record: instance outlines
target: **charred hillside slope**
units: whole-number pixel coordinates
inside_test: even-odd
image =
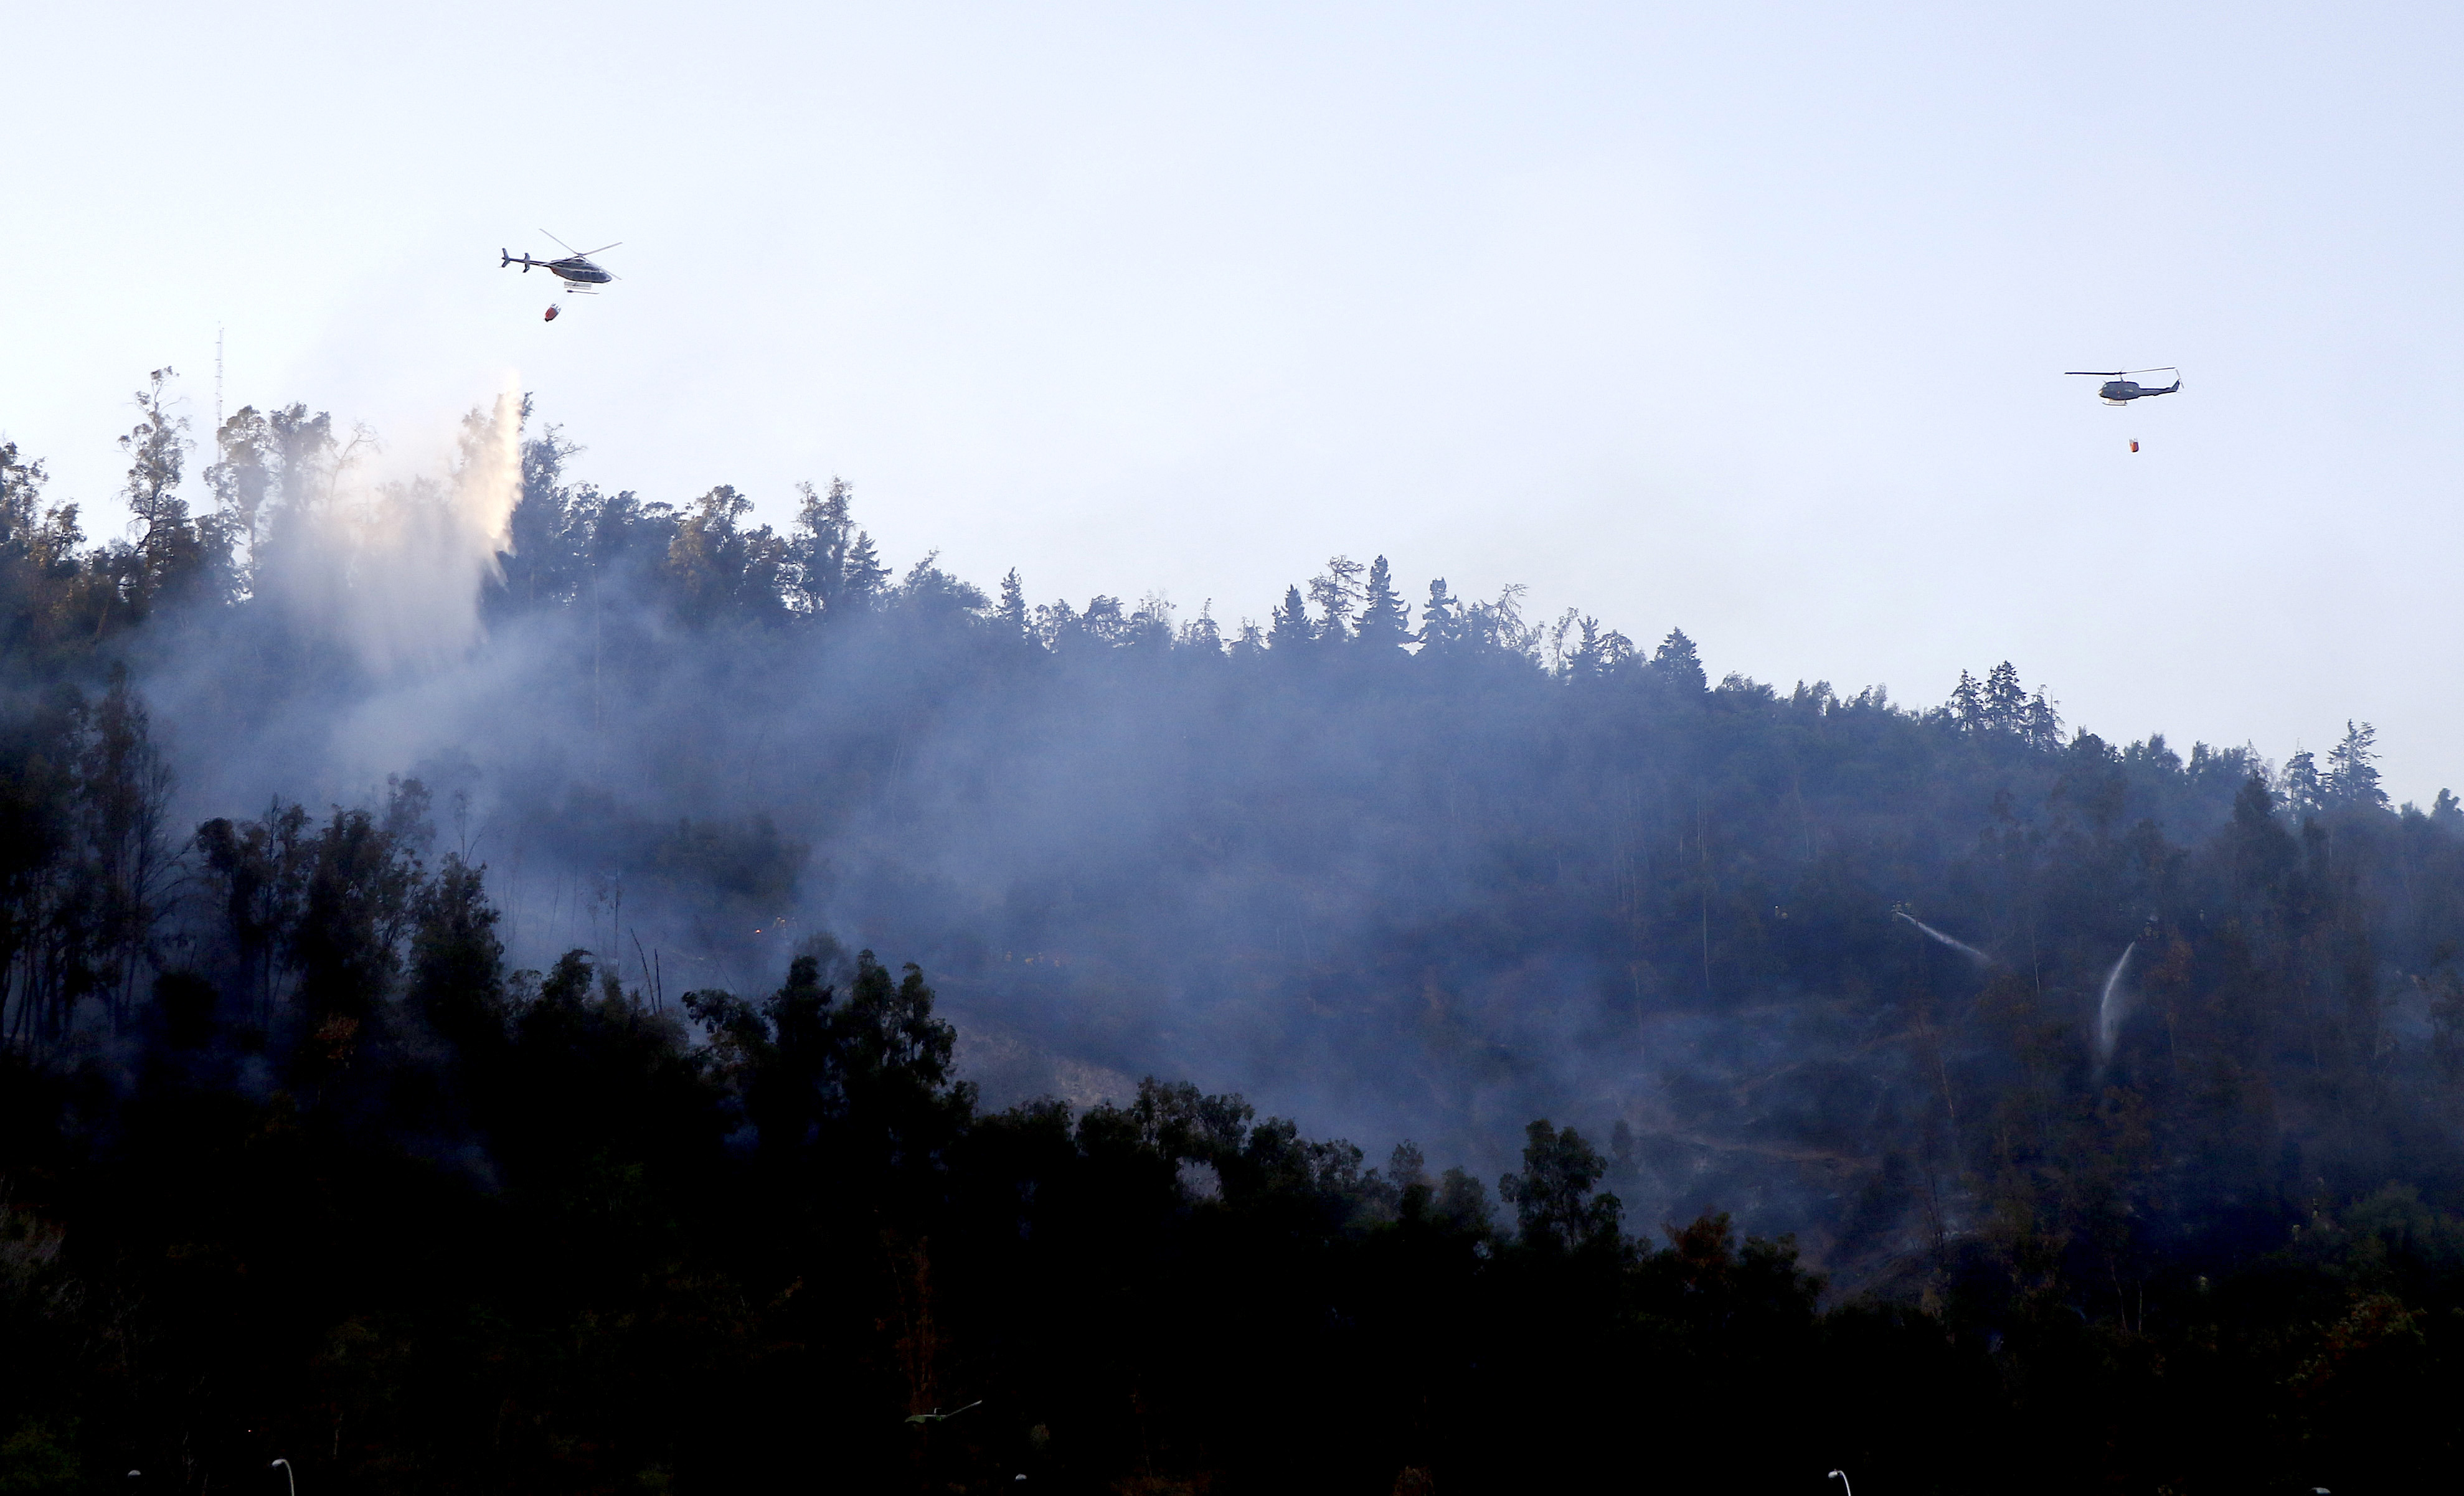
[[[324,1409],[329,1463],[474,1480],[486,1447],[573,1489],[784,1468],[783,1433],[730,1454],[608,1390],[669,1363],[706,1368],[698,1418],[741,1408],[840,1438],[900,1480],[1044,1458],[1081,1480],[1223,1478],[1377,1489],[1417,1461],[1511,1489],[1518,1468],[1614,1468],[1609,1445],[1535,1449],[1461,1432],[1467,1411],[1542,1396],[1514,1367],[1623,1368],[1548,1394],[1604,1419],[1628,1400],[1727,1419],[1755,1378],[1889,1363],[1978,1405],[1975,1434],[2092,1418],[2109,1436],[2078,1470],[2170,1471],[2188,1448],[2137,1414],[2080,1411],[2079,1375],[2139,1377],[2185,1421],[2259,1451],[2348,1450],[2346,1417],[2444,1357],[2464,1183],[2464,810],[2388,805],[2361,725],[2321,763],[2073,732],[2004,665],[1935,708],[1708,675],[1682,631],[1646,649],[1579,612],[1545,624],[1435,583],[1408,609],[1386,564],[1334,561],[1255,625],[1178,618],[1163,601],[1032,605],[1015,573],[990,595],[925,561],[893,576],[833,484],[777,535],[729,488],[673,506],[568,483],[561,440],[474,412],[459,473],[360,497],[362,520],[333,523],[345,454],[323,416],[244,410],[220,431],[203,514],[178,500],[182,435],[158,403],[132,439],[132,539],[91,546],[13,448],[0,456],[5,944],[14,1312],[122,1401],[96,1429],[222,1429],[260,1397],[297,1448]],[[1854,1439],[1926,1481],[1953,1467],[1824,1413],[1765,1475]],[[55,1409],[27,1425],[28,1449],[109,1461]],[[1376,1386],[1374,1438],[1293,1409]],[[991,1394],[982,1438],[897,1419]],[[1156,1379],[1193,1343],[1223,1357],[1168,1396]],[[225,1342],[260,1358],[230,1387],[200,1370]],[[475,1400],[469,1367],[510,1355],[527,1369]],[[461,616],[400,578],[469,581]],[[497,555],[473,567],[466,531],[501,511]],[[159,1348],[116,1342],[105,1287]],[[297,1197],[324,1212],[301,1234],[268,1227]],[[485,1242],[507,1265],[430,1269]],[[1457,1309],[1466,1337],[1407,1352]],[[920,962],[904,980],[854,949]]]

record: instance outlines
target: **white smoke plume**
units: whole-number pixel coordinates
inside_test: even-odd
[[[335,456],[321,483],[295,495],[256,556],[256,590],[323,636],[345,642],[372,676],[422,675],[466,657],[480,639],[480,587],[496,570],[521,484],[520,396],[511,376],[487,414],[466,417],[449,471],[385,474],[376,466],[373,442],[363,435]]]

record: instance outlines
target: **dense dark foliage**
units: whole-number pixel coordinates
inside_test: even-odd
[[[185,451],[161,377],[128,443],[137,533],[88,547],[35,464],[0,448],[0,1488],[1573,1490],[1675,1482],[1812,1492],[1843,1466],[1874,1489],[2389,1489],[2437,1477],[2464,1320],[2464,820],[2453,799],[2391,808],[2354,725],[2324,764],[2065,733],[2008,665],[1913,712],[1824,686],[1714,685],[1682,633],[1651,650],[1573,613],[1529,625],[1512,596],[1467,605],[1435,583],[1414,627],[1383,562],[1337,560],[1265,626],[1177,623],[1161,603],[1029,606],[1014,575],[997,599],[935,568],[897,581],[854,524],[844,484],[809,491],[786,536],[729,488],[680,509],[563,479],[553,433],[524,447],[510,548],[483,597],[492,746],[319,815],[279,795],[181,814],[178,768],[224,796],[245,774],[314,771],[300,725],[384,704],[387,667],[353,654],[286,582],[344,451],[322,415],[242,410],[219,433],[212,514],[175,497]],[[622,878],[595,889],[586,929],[545,919],[473,847]],[[1434,1170],[1264,1119],[1220,1077],[1273,1105],[1485,1168]],[[928,958],[947,998],[813,927]],[[1199,1076],[1072,1093],[1086,1066]]]

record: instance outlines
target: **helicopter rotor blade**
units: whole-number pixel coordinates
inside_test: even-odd
[[[573,251],[572,247],[554,234],[548,232],[542,229],[541,232],[571,253],[578,253]]]
[[[623,241],[618,241],[590,251],[578,252],[585,257],[589,255],[598,253],[613,248],[620,247]]]
[[[2064,371],[2065,376],[2081,375],[2097,377],[2118,377],[2132,371]]]
[[[2123,373],[2155,372],[2179,372],[2178,367],[2167,365],[2166,366],[2158,366],[2123,371]]]

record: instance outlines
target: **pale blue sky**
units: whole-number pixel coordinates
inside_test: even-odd
[[[2438,6],[932,7],[61,6],[13,14],[0,243],[0,432],[51,462],[55,495],[102,510],[122,467],[111,441],[146,369],[176,364],[204,436],[217,323],[228,327],[228,405],[297,399],[375,426],[409,465],[511,369],[587,452],[581,474],[674,501],[729,481],[783,520],[795,479],[845,473],[893,561],[925,551],[982,583],[1018,565],[1036,599],[1162,588],[1186,609],[1257,615],[1331,553],[1388,554],[1415,594],[1433,574],[1478,593],[1525,582],[1539,611],[1577,603],[1642,640],[1682,623],[1717,671],[1889,687],[1918,702],[2006,656],[2098,732],[2325,748],[2348,716],[2376,719],[2400,796],[2464,781],[2456,641],[2458,11]],[[544,325],[542,278],[497,269],[496,248],[548,250],[540,226],[584,246],[620,238],[614,289]],[[2173,363],[2189,388],[2150,409],[2108,410],[2060,369]]]

